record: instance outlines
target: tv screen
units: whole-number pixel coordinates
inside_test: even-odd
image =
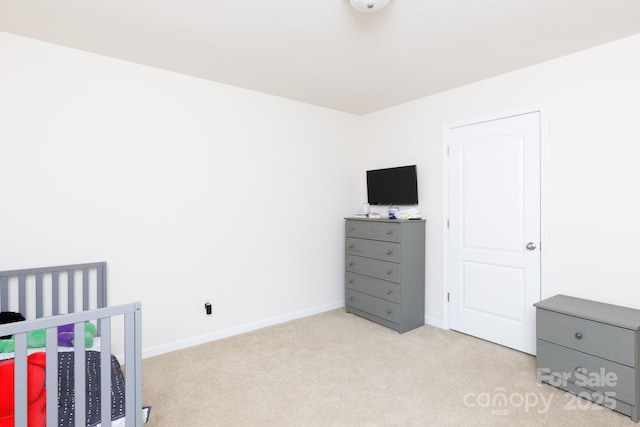
[[[417,180],[416,165],[381,169],[366,171],[367,179],[367,183],[368,203],[372,205],[417,205],[418,201]]]

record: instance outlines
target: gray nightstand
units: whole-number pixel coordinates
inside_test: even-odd
[[[537,320],[537,360],[538,382],[550,384],[629,416],[635,422],[639,421],[638,407],[640,394],[640,378],[638,373],[640,310],[561,295],[558,295],[535,304]]]

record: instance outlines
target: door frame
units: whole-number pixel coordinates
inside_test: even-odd
[[[450,277],[449,240],[448,226],[449,210],[449,161],[448,148],[450,141],[450,131],[456,128],[477,124],[484,122],[503,119],[514,116],[538,112],[540,116],[540,219],[540,258],[541,299],[550,297],[549,270],[549,260],[548,209],[549,168],[548,161],[548,136],[547,107],[543,104],[531,106],[490,114],[443,125],[442,152],[443,176],[442,246],[443,308],[443,320],[442,327],[446,330],[450,329],[449,293],[451,288]]]

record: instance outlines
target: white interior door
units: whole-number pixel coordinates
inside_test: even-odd
[[[540,251],[541,229],[541,184],[540,167],[541,129],[540,112],[532,112],[453,128],[448,132],[449,208],[448,251],[449,268],[449,320],[450,328],[535,355],[535,312],[533,304],[541,298],[541,262]]]

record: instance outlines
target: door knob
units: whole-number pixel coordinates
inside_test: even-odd
[[[531,251],[536,249],[536,244],[532,242],[530,242],[526,244],[526,249]]]

